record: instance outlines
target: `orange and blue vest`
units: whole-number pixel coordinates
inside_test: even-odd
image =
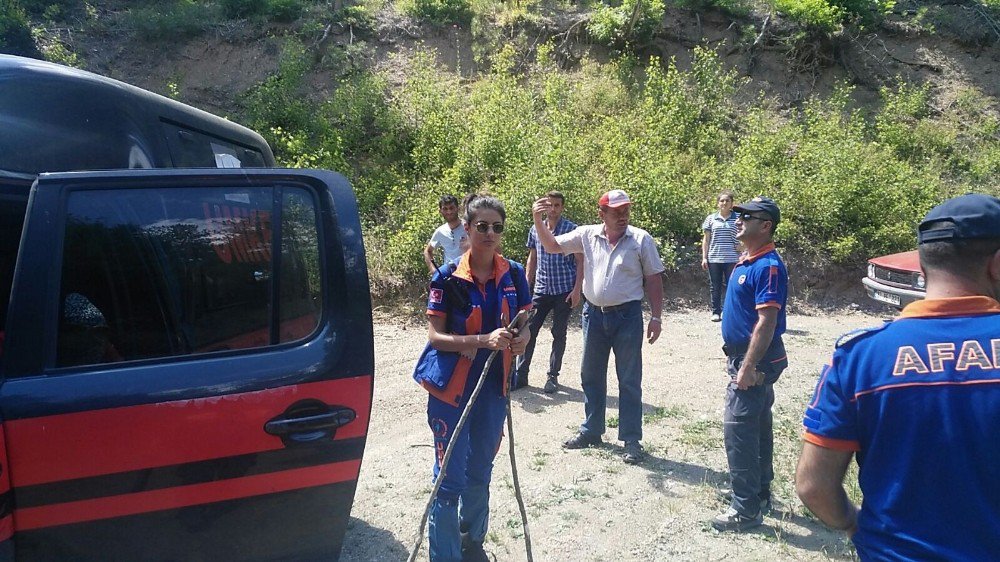
[[[519,310],[531,309],[531,295],[523,266],[516,262],[508,260],[497,254],[494,258],[493,275],[481,285],[473,279],[469,259],[470,254],[466,252],[457,262],[444,265],[432,276],[428,299],[427,314],[446,318],[448,332],[457,335],[486,334],[509,323]],[[445,352],[434,349],[428,344],[418,362],[413,377],[432,395],[446,403],[456,406],[463,401],[470,372],[477,377],[491,351],[481,348],[473,361],[458,352]],[[509,349],[502,351],[502,391],[504,396],[508,391],[512,354]]]

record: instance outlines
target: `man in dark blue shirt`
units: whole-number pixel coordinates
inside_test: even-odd
[[[909,304],[897,319],[877,328],[849,334],[839,341],[830,363],[824,368],[804,418],[804,444],[796,475],[796,490],[805,505],[828,526],[845,531],[852,540],[862,561],[961,560],[997,560],[1000,555],[1000,481],[997,464],[1000,454],[1000,301],[1000,198],[971,193],[946,201],[929,212],[918,228],[920,264],[926,279],[926,299]],[[859,511],[846,494],[842,484],[849,465],[856,455],[863,502]]]
[[[780,211],[774,200],[757,196],[753,200],[733,208],[737,216],[737,237],[747,250],[734,269],[728,285],[722,320],[722,332],[730,381],[727,390],[724,420],[724,438],[732,485],[732,500],[729,508],[711,521],[717,530],[740,531],[758,526],[763,522],[763,512],[770,509],[770,485],[773,478],[773,439],[771,407],[774,401],[773,385],[788,364],[781,336],[785,330],[785,308],[787,297],[787,270],[773,243],[775,229],[780,220]]]

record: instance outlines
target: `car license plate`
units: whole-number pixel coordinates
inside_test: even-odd
[[[900,303],[900,297],[897,295],[891,294],[877,289],[873,289],[873,293],[872,297],[876,300],[898,306]]]

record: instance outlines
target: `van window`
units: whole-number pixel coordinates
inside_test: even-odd
[[[259,151],[185,127],[164,120],[163,125],[174,167],[211,168],[249,168],[265,166],[263,156]]]
[[[262,347],[303,338],[316,330],[322,310],[321,275],[315,205],[311,193],[299,188],[283,188],[278,199],[272,187],[247,189],[203,188],[74,191],[69,196],[62,265],[61,302],[56,364],[61,367]],[[280,260],[272,253],[275,217],[281,220]],[[281,269],[276,279],[275,264]]]

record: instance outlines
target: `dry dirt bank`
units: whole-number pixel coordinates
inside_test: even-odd
[[[793,491],[792,476],[798,453],[801,416],[822,364],[828,359],[835,338],[850,330],[880,323],[881,316],[861,311],[811,312],[791,306],[786,341],[791,364],[777,385],[775,410],[776,472],[774,491],[780,507],[757,531],[741,535],[720,535],[704,523],[724,507],[717,493],[727,482],[721,423],[725,377],[719,325],[709,322],[705,310],[677,310],[666,312],[663,338],[644,348],[644,443],[649,456],[641,466],[626,466],[620,459],[621,448],[610,428],[604,448],[569,452],[558,446],[581,423],[583,406],[579,378],[582,338],[578,317],[572,321],[563,373],[564,390],[551,396],[540,392],[545,367],[534,369],[530,388],[514,392],[513,403],[519,472],[528,509],[535,560],[814,560],[851,558],[844,540],[805,514]],[[412,367],[426,339],[422,325],[376,324],[376,383],[370,435],[342,560],[405,560],[430,488],[431,448],[425,417],[426,394],[409,379]],[[494,476],[491,525],[486,547],[499,561],[526,559],[505,442],[497,459]],[[609,418],[617,418],[617,384],[609,383]],[[537,357],[546,357],[551,336],[541,333]]]

